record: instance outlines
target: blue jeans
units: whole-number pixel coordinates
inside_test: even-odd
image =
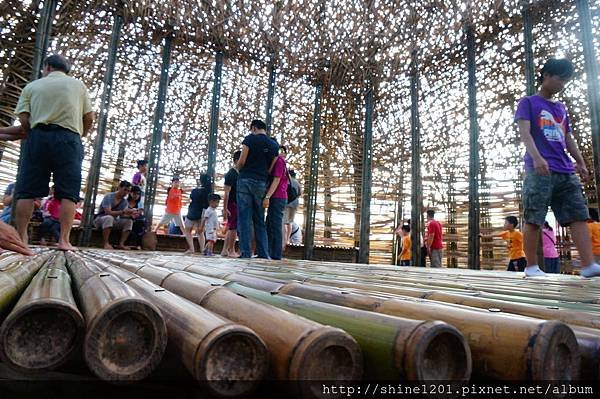
[[[253,228],[256,242],[256,251],[259,258],[269,258],[268,241],[264,218],[264,210],[262,203],[266,190],[266,181],[246,178],[242,178],[237,180],[238,229],[241,254],[241,258],[250,258],[252,254],[251,244],[253,235],[252,232]]]
[[[278,260],[282,258],[283,230],[283,215],[285,207],[287,204],[287,199],[281,199],[271,198],[270,201],[266,221],[270,258]]]
[[[60,235],[60,222],[49,217],[44,217],[44,219],[40,226],[40,232],[43,239],[46,235],[50,235],[57,241],[59,241]]]
[[[556,274],[560,273],[560,267],[559,258],[544,258],[544,268],[546,273],[556,273]]]

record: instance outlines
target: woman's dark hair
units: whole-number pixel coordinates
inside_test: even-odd
[[[544,223],[544,228],[548,229],[552,231],[553,231],[553,229],[546,220]]]
[[[211,193],[213,190],[213,185],[212,178],[210,175],[206,174],[201,174],[200,179],[200,184],[203,188],[207,188]]]
[[[410,231],[410,226],[408,225],[403,225],[401,229],[406,232],[409,233]]]
[[[518,219],[514,216],[508,216],[504,219],[509,223],[512,224],[515,229],[518,225]]]
[[[283,150],[287,155],[288,151],[288,150],[287,146],[283,145],[280,145],[279,148],[280,152],[281,151]]]
[[[540,71],[540,75],[538,77],[538,84],[541,85],[544,79],[544,74],[546,73],[551,76],[558,76],[563,79],[568,79],[572,77],[574,73],[574,67],[571,61],[567,59],[556,59],[550,58],[544,65]]]

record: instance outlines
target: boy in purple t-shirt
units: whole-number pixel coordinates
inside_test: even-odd
[[[518,104],[515,116],[521,138],[526,148],[526,154],[524,158],[526,174],[523,186],[524,228],[524,248],[528,266],[525,270],[525,276],[545,276],[538,266],[537,249],[540,226],[544,224],[548,206],[551,206],[558,221],[562,226],[570,226],[574,242],[581,256],[583,268],[580,274],[585,277],[600,276],[600,265],[596,264],[593,257],[588,230],[586,224],[589,215],[580,180],[574,172],[578,171],[584,180],[588,179],[589,173],[571,132],[567,110],[563,104],[553,99],[554,95],[562,91],[574,72],[573,64],[567,59],[549,59],[542,69],[539,78],[540,89],[536,95],[525,97]],[[576,160],[575,166],[566,151]]]

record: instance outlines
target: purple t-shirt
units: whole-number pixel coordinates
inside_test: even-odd
[[[275,191],[272,196],[272,198],[279,199],[287,199],[287,194],[288,180],[285,160],[279,155],[271,172],[271,177],[280,177],[279,183]]]
[[[520,100],[514,117],[515,121],[522,120],[528,120],[531,124],[531,134],[535,144],[540,154],[547,162],[551,171],[557,173],[569,174],[575,172],[572,160],[566,152],[566,135],[571,133],[568,114],[565,106],[560,101],[553,102],[537,95],[525,97]],[[527,171],[533,171],[533,160],[530,154],[526,153],[524,157],[525,167]]]

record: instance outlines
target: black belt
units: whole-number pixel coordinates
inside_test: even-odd
[[[53,130],[62,129],[69,130],[57,124],[38,124],[34,127],[42,130]]]

